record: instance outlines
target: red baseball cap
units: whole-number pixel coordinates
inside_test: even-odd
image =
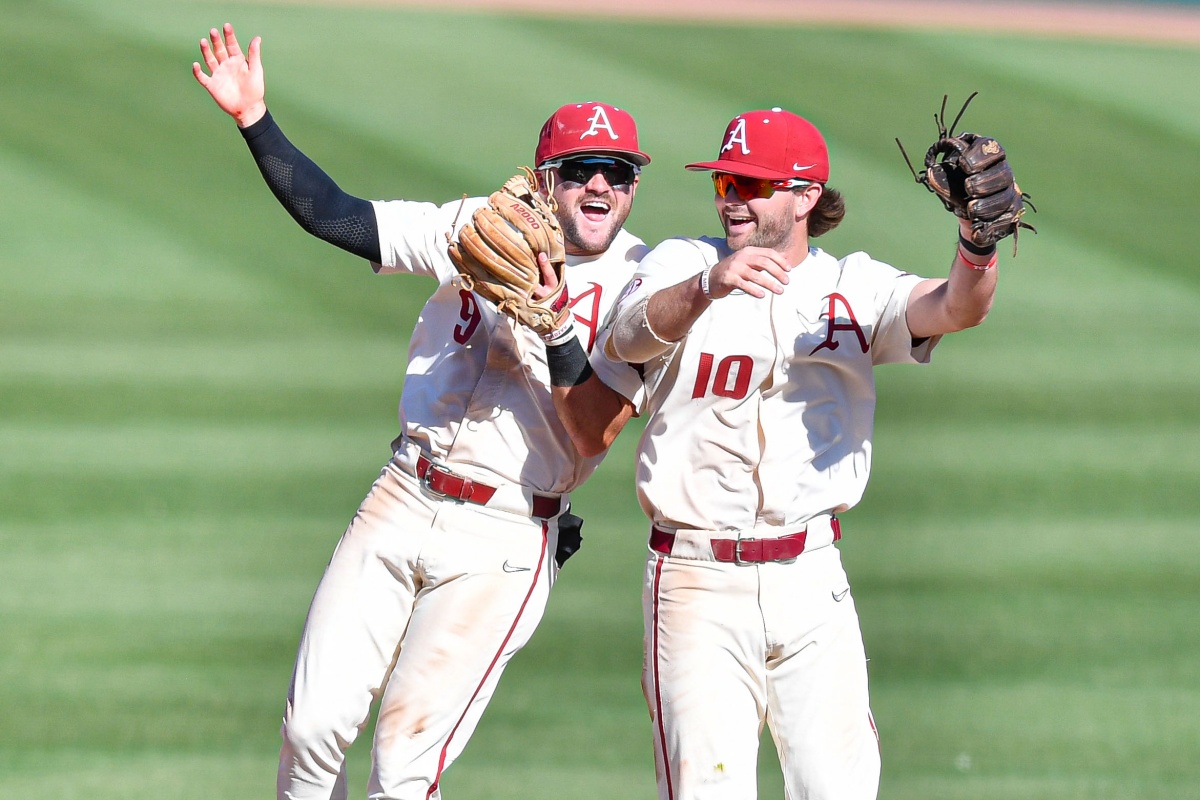
[[[753,111],[738,115],[728,124],[717,160],[685,165],[688,170],[711,170],[754,178],[774,180],[802,179],[824,184],[829,178],[829,161],[826,143],[818,129],[806,119],[777,107],[769,110]]]
[[[639,150],[637,129],[634,119],[627,111],[600,102],[589,102],[564,105],[554,112],[542,128],[535,154],[535,163],[539,168],[547,161],[578,153],[606,154],[621,157],[642,166],[650,163],[651,157]]]

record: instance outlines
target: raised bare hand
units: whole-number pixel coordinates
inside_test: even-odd
[[[262,118],[266,114],[265,85],[260,53],[261,37],[254,37],[250,43],[247,53],[243,54],[232,25],[226,22],[220,31],[215,28],[210,30],[208,38],[200,40],[200,50],[208,72],[197,62],[193,62],[193,73],[196,79],[209,93],[220,108],[234,118],[239,127],[247,127]]]

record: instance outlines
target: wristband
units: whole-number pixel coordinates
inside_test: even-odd
[[[960,231],[957,254],[957,258],[970,268],[979,271],[986,271],[996,266],[998,262],[997,246],[980,247],[966,239]],[[981,257],[987,258],[985,262],[977,261]]]
[[[584,383],[593,373],[587,354],[576,336],[572,336],[546,346],[547,358],[552,387],[573,387]]]
[[[711,301],[715,299],[711,293],[710,284],[709,282],[712,266],[708,266],[700,273],[699,286],[702,293],[707,299]]]
[[[550,345],[558,344],[568,336],[573,335],[574,329],[574,324],[573,315],[568,314],[564,324],[557,328],[546,333],[539,335],[545,344]]]
[[[960,230],[959,235],[959,244],[970,253],[979,256],[989,256],[995,253],[997,249],[995,244],[987,246],[979,246],[965,237]]]

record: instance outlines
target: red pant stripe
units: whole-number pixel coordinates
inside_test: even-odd
[[[662,760],[662,768],[666,784],[668,798],[673,800],[674,796],[670,760],[667,754],[667,744],[665,727],[663,723],[662,702],[659,678],[659,609],[660,597],[659,592],[661,576],[664,561],[660,559],[656,562],[653,592],[652,638],[653,658],[653,677],[657,732]]]
[[[546,559],[548,538],[548,522],[542,521],[542,534],[543,540],[540,557],[527,593],[510,627],[483,676],[443,745],[440,754],[437,771],[425,797],[430,798],[438,791],[441,774],[444,770],[446,758],[450,743],[466,715],[504,651],[523,615],[530,598],[535,590]]]

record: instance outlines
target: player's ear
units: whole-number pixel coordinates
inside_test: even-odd
[[[823,192],[823,185],[813,183],[793,190],[795,213],[797,221],[806,218],[817,204]]]
[[[640,182],[640,175],[635,175],[631,183],[630,182],[629,194],[631,199],[635,195],[638,185]]]
[[[552,194],[553,188],[553,182],[551,170],[542,169],[534,171],[536,184],[535,189],[548,198]]]

